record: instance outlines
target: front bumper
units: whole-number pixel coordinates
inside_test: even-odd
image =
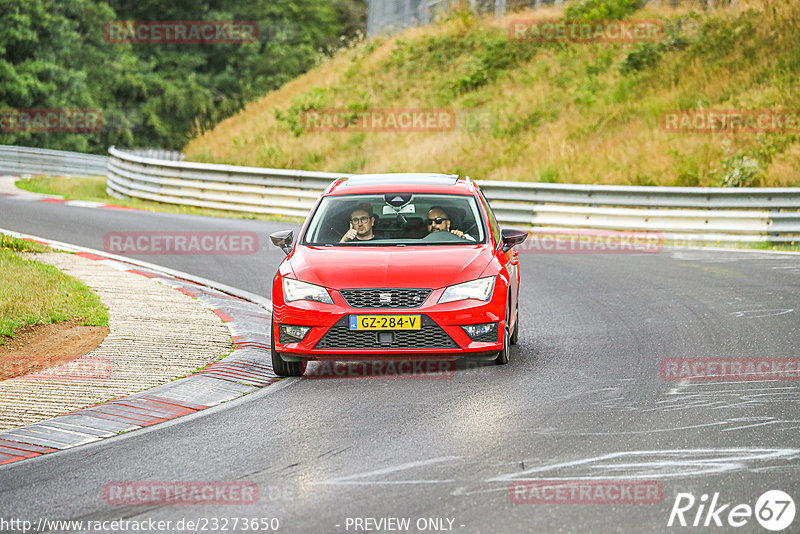
[[[323,360],[432,359],[452,360],[458,358],[493,359],[502,348],[502,334],[504,326],[505,292],[497,288],[489,301],[467,300],[437,304],[444,289],[434,290],[419,308],[352,308],[337,290],[329,290],[334,304],[305,301],[284,302],[280,293],[273,291],[273,297],[278,296],[273,302],[274,336],[276,349],[287,362],[304,359]],[[349,315],[420,315],[422,319],[420,330],[371,331],[349,329]],[[496,340],[474,341],[460,326],[485,323],[498,323]],[[312,327],[301,341],[287,342],[285,334],[281,340],[279,328],[283,324]]]

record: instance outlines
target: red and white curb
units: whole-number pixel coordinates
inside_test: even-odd
[[[233,353],[189,376],[148,390],[33,424],[0,433],[0,465],[6,464],[89,443],[186,415],[232,400],[275,383],[278,379],[271,369],[269,331],[271,302],[266,298],[188,274],[82,247],[1,229],[0,233],[31,240],[93,260],[102,262],[114,268],[147,277],[170,286],[201,301],[222,319],[230,331],[234,344]]]
[[[57,204],[61,204],[65,206],[87,208],[91,208],[114,209],[123,210],[144,211],[138,208],[129,207],[93,201],[75,200],[67,200],[60,198],[39,198],[37,199],[30,199],[34,201]]]

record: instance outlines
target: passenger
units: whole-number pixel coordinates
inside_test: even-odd
[[[474,241],[476,239],[460,230],[455,229],[451,229],[451,219],[445,210],[439,206],[434,206],[429,211],[427,217],[427,226],[429,234],[439,231],[448,231],[463,239]]]
[[[339,243],[345,243],[353,240],[362,241],[376,239],[381,239],[381,236],[377,235],[373,232],[373,228],[376,221],[376,217],[373,212],[372,206],[366,203],[358,204],[351,212],[349,220],[350,228],[341,239]]]

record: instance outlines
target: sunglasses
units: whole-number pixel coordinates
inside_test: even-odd
[[[437,224],[441,224],[445,221],[450,220],[449,218],[445,217],[437,217],[435,218],[429,218],[427,219],[427,223],[428,225]]]
[[[364,216],[360,217],[354,217],[350,219],[350,222],[354,224],[365,223],[370,220],[371,216]]]

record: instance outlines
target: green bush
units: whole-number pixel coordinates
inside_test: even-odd
[[[475,44],[475,51],[472,58],[465,65],[464,71],[455,79],[453,85],[457,94],[472,91],[495,80],[499,74],[533,58],[536,53],[536,47],[532,47],[525,43],[510,41],[506,35],[493,32],[478,34],[480,38]]]
[[[564,14],[566,20],[581,20],[585,21],[602,20],[616,20],[623,19],[639,9],[643,6],[642,0],[581,0],[581,1],[570,5],[565,9]]]
[[[723,164],[724,173],[720,181],[720,185],[726,187],[744,187],[754,185],[759,176],[761,171],[758,161],[754,158],[745,155],[740,151],[734,156],[723,160]]]
[[[287,124],[295,136],[299,137],[304,131],[304,127],[302,123],[301,117],[303,113],[309,110],[324,108],[327,105],[329,93],[327,89],[315,87],[308,92],[293,98],[292,103],[288,109],[284,111],[278,108],[274,108],[274,115],[277,121]]]
[[[627,74],[632,72],[645,70],[656,66],[662,54],[662,48],[659,44],[645,43],[637,46],[634,50],[630,52],[620,65],[620,73]]]
[[[160,0],[0,0],[3,23],[0,27],[0,109],[99,109],[102,117],[102,128],[88,132],[15,131],[0,128],[0,145],[21,145],[106,154],[107,146],[150,146],[179,149],[192,137],[242,109],[246,103],[278,87],[311,68],[343,44],[359,39],[366,26],[366,3],[362,0],[260,0],[256,3],[231,0],[165,2]],[[257,42],[208,46],[172,44],[142,46],[109,42],[104,34],[105,23],[118,20],[254,20],[259,30]]]

